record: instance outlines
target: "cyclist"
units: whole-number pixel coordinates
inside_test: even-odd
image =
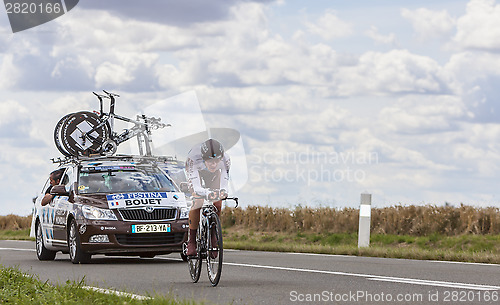
[[[220,218],[222,199],[226,199],[228,186],[230,163],[230,159],[228,155],[224,153],[224,149],[221,143],[214,139],[208,139],[208,140],[194,147],[189,151],[186,163],[186,170],[190,186],[190,190],[195,198],[191,207],[189,214],[189,235],[186,256],[196,256],[196,232],[198,227],[200,215],[200,209],[204,202],[204,198],[209,199],[220,199],[213,203],[217,209],[217,213]]]

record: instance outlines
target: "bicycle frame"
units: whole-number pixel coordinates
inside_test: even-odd
[[[205,200],[204,204],[200,210],[200,217],[198,229],[201,232],[197,236],[197,242],[201,245],[197,252],[202,256],[202,260],[206,258],[204,255],[208,249],[204,249],[208,246],[208,241],[206,240],[210,226],[209,221],[210,217],[215,214],[217,209],[213,203]]]

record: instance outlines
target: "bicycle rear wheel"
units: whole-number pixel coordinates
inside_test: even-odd
[[[92,153],[100,153],[101,151],[102,145],[109,137],[111,131],[108,122],[106,122],[90,133],[86,133],[102,122],[98,115],[91,112],[83,111],[70,115],[62,125],[61,134],[61,138],[64,149],[71,155],[78,156],[88,155]]]
[[[61,134],[62,127],[66,122],[68,119],[72,114],[67,114],[59,120],[54,130],[54,141],[57,149],[65,156],[71,156],[71,154],[64,149],[61,139],[62,139]]]
[[[219,218],[217,214],[213,214],[210,219],[210,228],[207,233],[208,252],[207,259],[207,268],[208,276],[212,286],[217,286],[219,282],[221,276],[223,260],[223,249],[222,232]]]

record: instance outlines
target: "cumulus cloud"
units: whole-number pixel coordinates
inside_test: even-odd
[[[0,102],[0,138],[6,138],[12,140],[16,139],[21,140],[25,143],[28,141],[24,141],[29,135],[31,128],[31,122],[28,116],[29,112],[28,108],[13,100],[9,100],[4,102]],[[18,144],[21,146],[19,142],[13,141],[11,143]]]
[[[207,22],[211,22],[227,18],[229,9],[242,0],[214,0],[209,2],[201,0],[177,1],[149,0],[146,2],[139,2],[132,0],[109,0],[105,1],[81,1],[78,7],[85,9],[93,9],[110,12],[115,15],[129,19],[133,19],[177,26],[182,27],[188,26],[194,23]],[[261,0],[256,2],[273,2],[273,0]]]
[[[413,28],[418,38],[425,41],[434,38],[440,38],[447,37],[455,27],[456,21],[453,17],[452,18],[446,10],[439,11],[435,11],[424,8],[420,8],[415,10],[403,9],[401,11],[401,15],[412,23]]]
[[[380,34],[377,27],[371,25],[370,29],[365,32],[365,35],[369,37],[378,43],[383,44],[397,45],[397,41],[395,33],[391,33],[386,35]]]
[[[456,134],[456,140],[449,144],[449,148],[450,156],[456,164],[460,164],[460,169],[464,172],[468,172],[482,178],[497,177],[500,169],[500,156],[499,152],[500,146],[500,127],[496,124],[489,124],[467,123],[464,124],[460,134]]]
[[[445,68],[448,72],[453,75],[459,80],[464,83],[473,83],[479,79],[483,79],[491,76],[500,75],[500,55],[496,54],[497,53],[470,51],[465,51],[452,54],[448,62],[446,63]]]
[[[328,10],[325,14],[320,17],[317,22],[305,22],[305,25],[308,31],[312,34],[318,35],[319,36],[326,40],[332,40],[336,38],[349,36],[352,32],[352,25],[342,20],[338,17],[336,12],[332,10]]]
[[[359,56],[340,54],[330,45],[320,43],[312,44],[302,39],[288,40],[271,32],[268,23],[269,8],[261,4],[252,2],[243,2],[230,8],[226,19],[208,24],[196,24],[186,28],[182,28],[133,19],[127,20],[108,12],[88,10],[78,10],[69,18],[61,18],[56,29],[62,35],[53,35],[55,40],[52,44],[36,48],[37,54],[15,53],[12,58],[5,60],[1,71],[10,70],[3,74],[18,75],[14,87],[32,90],[49,89],[93,90],[108,86],[118,89],[126,88],[133,91],[149,91],[161,88],[169,89],[208,84],[219,87],[274,86],[292,85],[296,84],[328,88],[331,95],[338,95],[405,92],[442,92],[447,90],[446,80],[442,76],[436,63],[426,57],[416,55],[404,50],[396,50],[386,53],[368,52]],[[329,10],[314,24],[308,23],[309,30],[322,35],[320,29],[336,37],[350,33],[350,27],[336,16],[335,12]],[[393,35],[382,36],[372,27],[372,38],[387,42],[393,40]],[[85,24],[90,17],[98,25],[89,31]],[[161,63],[166,51],[177,60]],[[11,84],[6,83],[3,88],[8,88]]]
[[[12,40],[12,36],[10,33],[8,28],[6,27],[2,27],[0,24],[0,54],[4,53],[8,48],[8,46]]]
[[[471,0],[467,5],[466,14],[457,20],[457,33],[453,39],[456,44],[463,48],[470,49],[479,49],[499,52],[500,48],[500,4],[496,4],[496,0]]]
[[[457,122],[471,117],[473,115],[466,108],[465,104],[459,97],[447,95],[439,96],[407,96],[398,103],[382,109],[379,114],[380,126],[388,128],[392,132],[403,134],[424,134],[457,130]]]
[[[373,52],[367,52],[360,57],[357,65],[343,68],[340,74],[342,76],[338,89],[340,95],[348,95],[364,93],[430,93],[439,94],[446,93],[450,90],[447,78],[438,63],[429,57],[413,54],[406,50],[393,50],[385,53]]]
[[[464,51],[452,55],[447,63],[444,67],[448,75],[452,75],[456,83],[455,87],[460,89],[458,93],[462,96],[469,109],[474,115],[472,119],[476,121],[491,122],[499,122],[498,114],[500,113],[500,105],[498,102],[498,98],[500,91],[498,84],[500,80],[500,57],[498,53],[482,51]]]
[[[156,62],[158,57],[156,54],[128,54],[118,53],[115,63],[107,61],[98,66],[94,77],[96,86],[100,88],[110,87],[114,88],[127,87],[127,90],[136,91],[145,91],[157,89],[157,78],[153,66]]]

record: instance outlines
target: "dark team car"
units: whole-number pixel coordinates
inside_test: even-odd
[[[54,260],[57,251],[69,253],[72,263],[88,263],[93,254],[118,255],[133,255],[147,257],[174,252],[182,253],[182,245],[187,239],[189,209],[186,202],[185,194],[180,191],[177,185],[163,169],[165,161],[158,162],[158,158],[148,157],[115,156],[90,159],[74,159],[60,166],[64,171],[60,185],[54,186],[50,192],[55,196],[49,205],[41,206],[41,200],[50,184],[48,179],[35,201],[31,234],[36,237],[36,252],[39,260]]]

